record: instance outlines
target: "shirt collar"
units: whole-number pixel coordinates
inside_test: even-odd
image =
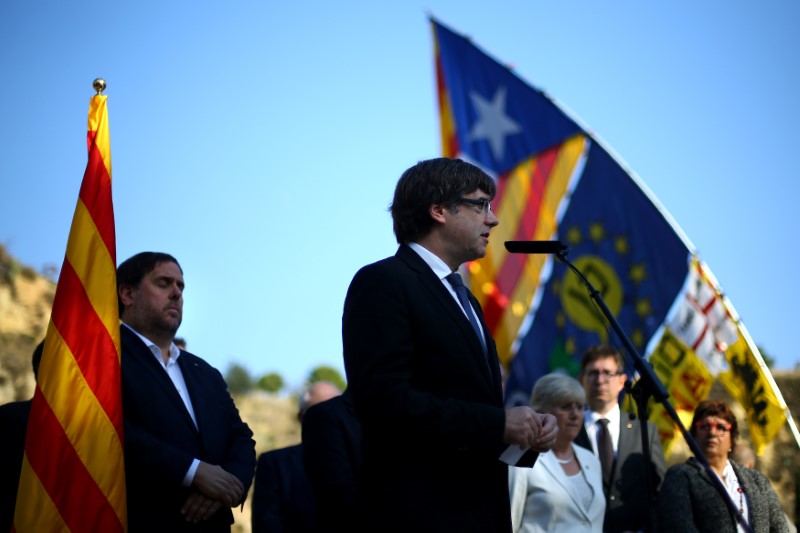
[[[734,482],[738,483],[738,479],[735,473],[729,460],[727,460],[722,472],[722,478],[729,487]]]
[[[125,322],[121,323],[140,338],[163,366],[165,366],[162,359],[161,349],[153,342],[141,334]],[[167,364],[172,364],[177,363],[177,360],[180,354],[180,349],[171,341],[169,349],[169,359]]]
[[[416,242],[412,242],[407,245],[417,253],[434,272],[441,281],[452,272],[446,263],[440,258],[432,252]]]
[[[586,417],[588,421],[592,424],[596,424],[600,419],[604,418],[608,419],[610,424],[618,426],[620,422],[621,415],[621,411],[618,404],[613,406],[611,410],[605,415],[600,415],[599,413],[589,410],[587,412]]]

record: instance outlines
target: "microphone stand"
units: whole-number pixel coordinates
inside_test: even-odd
[[[640,378],[636,385],[630,389],[636,402],[641,422],[640,426],[643,454],[648,465],[645,469],[645,480],[651,504],[650,513],[650,527],[652,531],[653,519],[654,488],[651,482],[652,471],[650,457],[650,449],[647,428],[647,404],[650,397],[662,405],[682,434],[694,456],[703,467],[708,477],[739,524],[747,531],[753,533],[752,529],[732,500],[722,482],[711,467],[693,436],[686,429],[668,399],[669,395],[664,385],[653,370],[651,365],[639,355],[632,343],[616,320],[599,293],[581,271],[567,259],[568,247],[557,242],[559,246],[554,253],[558,259],[577,275],[587,287],[590,297],[595,301],[626,349]],[[510,252],[514,248],[507,241],[506,247]]]

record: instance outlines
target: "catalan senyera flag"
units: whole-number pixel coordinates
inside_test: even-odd
[[[43,531],[102,532],[127,531],[127,522],[123,444],[123,425],[120,378],[120,342],[118,308],[116,292],[116,252],[111,180],[111,159],[107,113],[107,97],[99,94],[91,98],[88,121],[88,161],[80,191],[55,296],[27,430],[25,450],[14,518],[14,528],[18,533]]]
[[[550,96],[529,85],[466,38],[432,19],[443,155],[474,162],[497,180],[497,193],[491,205],[501,224],[492,231],[492,242],[484,258],[467,264],[471,289],[483,307],[485,319],[496,341],[500,358],[510,369],[506,390],[506,404],[527,404],[534,382],[545,373],[560,370],[576,376],[582,352],[598,342],[621,346],[580,280],[562,264],[547,256],[507,254],[502,243],[507,240],[560,240],[570,247],[569,258],[593,284],[640,354],[655,345],[653,361],[684,417],[705,397],[717,376],[748,411],[748,423],[753,426],[752,412],[758,411],[765,441],[787,420],[778,413],[784,403],[752,343],[739,342],[743,328],[716,284],[707,284],[711,272],[700,262],[692,244],[660,203],[621,159]],[[661,413],[659,430],[665,442],[675,437]]]

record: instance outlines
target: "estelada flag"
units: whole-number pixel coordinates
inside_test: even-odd
[[[25,449],[14,518],[16,532],[69,531],[78,532],[127,531],[127,521],[123,443],[123,425],[120,378],[120,337],[116,283],[116,253],[111,181],[111,159],[107,115],[107,97],[99,94],[91,99],[88,120],[88,161],[74,215],[48,327],[27,429]]]
[[[501,223],[492,232],[492,242],[484,258],[468,264],[471,288],[481,304],[487,324],[496,342],[501,360],[511,365],[506,392],[509,403],[526,403],[536,378],[557,369],[576,374],[579,354],[595,343],[610,342],[607,325],[601,320],[580,280],[560,263],[553,265],[550,256],[508,254],[501,244],[507,240],[536,240],[559,239],[570,247],[570,258],[594,284],[622,327],[641,352],[659,328],[683,284],[688,270],[689,246],[680,232],[671,224],[652,196],[607,148],[542,91],[530,85],[461,36],[433,20],[443,155],[462,158],[477,164],[497,179],[498,190],[491,206]]]

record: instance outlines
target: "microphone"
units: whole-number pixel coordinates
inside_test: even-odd
[[[508,252],[512,253],[533,254],[558,254],[565,255],[570,248],[559,241],[506,241],[505,246]]]

